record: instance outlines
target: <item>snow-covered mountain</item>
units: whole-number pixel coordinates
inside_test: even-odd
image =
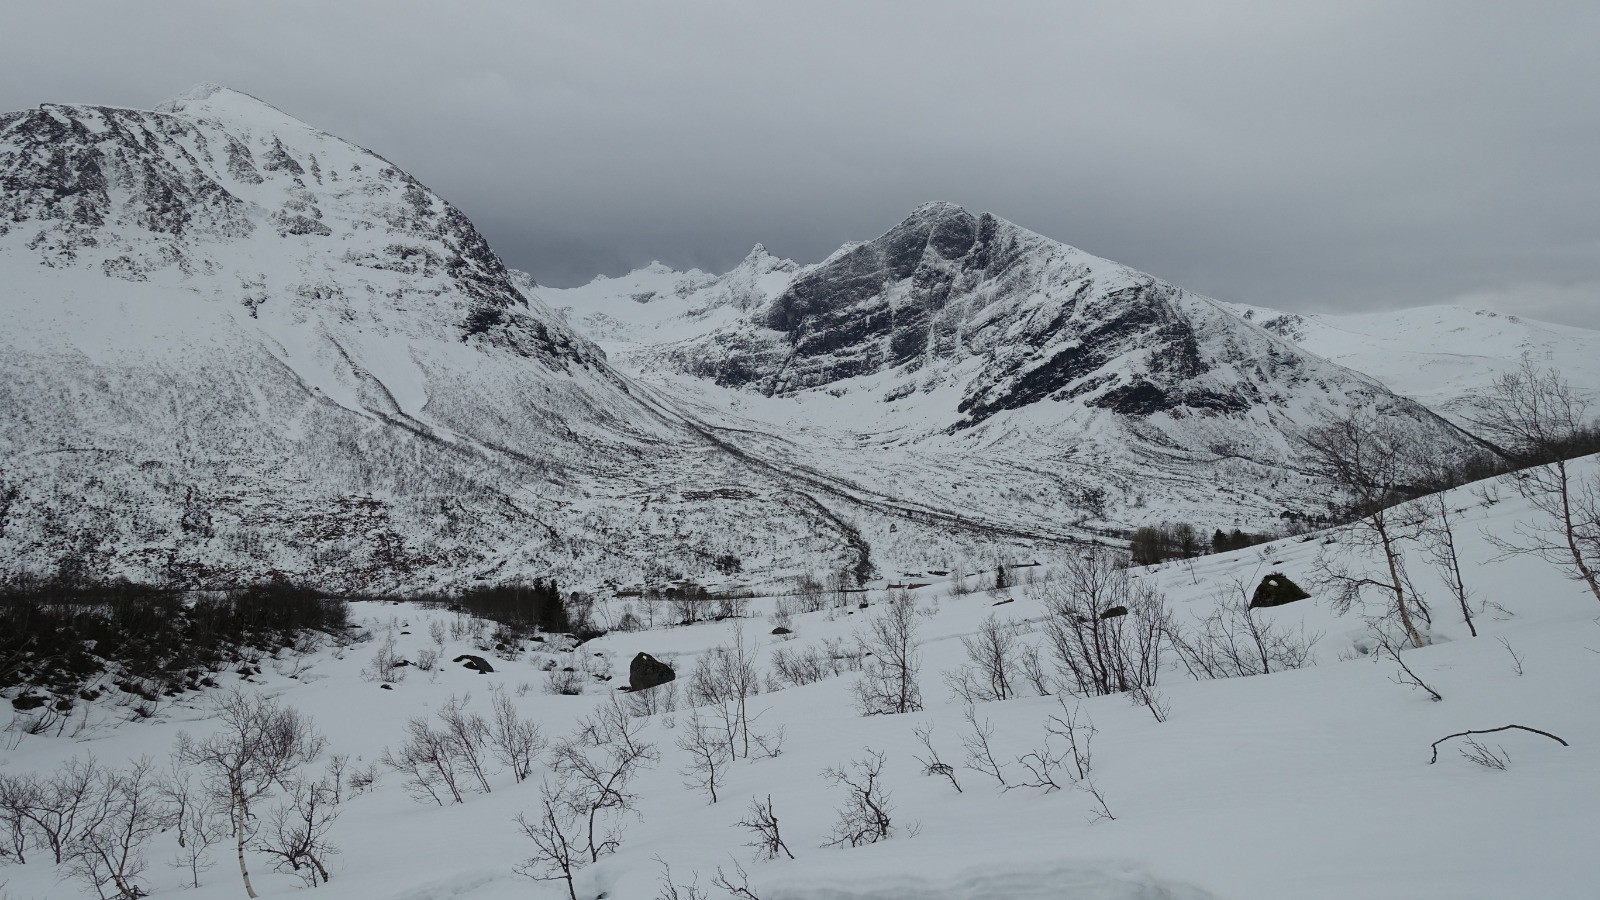
[[[1398,394],[1415,399],[1458,424],[1469,425],[1488,389],[1501,374],[1517,369],[1525,353],[1540,367],[1557,369],[1583,396],[1600,403],[1600,331],[1531,320],[1521,316],[1449,306],[1422,307],[1385,312],[1340,315],[1290,313],[1240,304],[1223,304],[1241,316],[1322,357],[1374,377]]]
[[[1101,526],[1168,520],[1266,526],[1282,515],[1325,510],[1326,490],[1295,474],[1296,434],[1354,407],[1405,418],[1445,454],[1460,451],[1467,439],[1424,407],[1246,321],[1219,303],[1036,234],[994,216],[936,202],[923,206],[875,241],[847,245],[819,264],[802,268],[757,251],[724,278],[656,266],[569,290],[542,289],[540,294],[605,347],[619,367],[727,426],[726,438],[751,452],[774,455],[779,437],[819,469],[848,472],[852,481],[931,506],[949,502],[1025,521]]]
[[[246,94],[205,84],[153,110],[50,105],[0,116],[0,546],[6,569],[49,570],[64,559],[82,559],[92,570],[220,584],[281,572],[355,590],[524,573],[697,575],[718,558],[864,564],[855,530],[787,482],[723,449],[611,368],[602,352],[529,295],[533,279],[507,269],[462,213],[382,157],[317,130]]]

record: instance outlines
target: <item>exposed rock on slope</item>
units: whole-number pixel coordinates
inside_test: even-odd
[[[586,329],[604,309],[609,330],[595,332],[622,368],[703,409],[737,410],[724,435],[739,446],[770,453],[799,454],[776,446],[777,437],[809,447],[814,466],[848,470],[856,482],[931,504],[963,505],[1025,520],[1118,526],[1163,520],[1268,524],[1279,516],[1325,510],[1326,490],[1296,474],[1297,434],[1353,408],[1373,408],[1405,420],[1443,455],[1465,448],[1465,436],[1417,403],[1398,397],[1373,380],[1302,350],[1206,298],[1038,235],[989,214],[975,215],[949,203],[924,205],[876,240],[846,246],[819,264],[798,270],[766,305],[660,329],[643,328],[625,304],[605,296],[608,283],[543,293]],[[620,281],[644,285],[650,273],[641,271]]]

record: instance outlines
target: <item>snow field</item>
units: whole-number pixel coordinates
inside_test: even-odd
[[[1583,588],[1532,557],[1494,558],[1482,533],[1506,534],[1530,512],[1513,494],[1487,506],[1468,488],[1451,492],[1470,587],[1515,615],[1483,614],[1471,639],[1417,552],[1407,560],[1433,610],[1432,646],[1403,652],[1409,667],[1445,697],[1441,703],[1394,681],[1394,662],[1359,656],[1367,629],[1356,614],[1336,616],[1308,580],[1317,552],[1354,553],[1337,531],[1137,572],[1160,586],[1180,623],[1211,607],[1218,586],[1280,570],[1311,590],[1315,598],[1261,612],[1263,619],[1320,632],[1316,667],[1255,677],[1195,682],[1173,665],[1158,685],[1172,712],[1164,724],[1120,695],[1082,700],[1079,708],[1096,725],[1092,776],[1116,819],[1092,821],[1093,798],[1079,790],[1001,789],[962,764],[963,705],[948,694],[939,675],[962,661],[959,640],[992,614],[1028,622],[1044,614],[1039,585],[1014,587],[1001,607],[985,591],[952,598],[944,582],[918,590],[924,712],[861,718],[850,703],[850,675],[753,697],[754,730],[787,732],[780,756],[733,763],[715,804],[682,784],[686,754],[673,745],[689,713],[656,714],[644,728],[662,759],[637,779],[639,818],[627,821],[620,849],[579,874],[579,897],[655,898],[661,857],[681,883],[742,863],[763,900],[1050,898],[1265,900],[1269,898],[1593,898],[1600,875],[1592,844],[1600,819],[1600,610]],[[700,655],[743,626],[766,667],[778,640],[762,617],[777,601],[756,600],[750,620],[606,635],[559,659],[606,661],[617,682],[592,681],[581,696],[546,695],[540,655],[493,660],[497,672],[482,676],[447,661],[474,648],[470,640],[447,639],[436,675],[412,669],[389,691],[360,676],[386,633],[408,659],[433,646],[428,625],[455,615],[401,604],[358,603],[352,612],[378,639],[316,653],[298,679],[265,669],[251,685],[314,717],[334,751],[368,763],[400,740],[403,721],[470,692],[472,711],[487,712],[492,685],[508,691],[553,739],[610,698],[638,650],[672,661],[683,683]],[[532,849],[510,820],[537,803],[537,780],[519,785],[501,771],[488,793],[445,808],[413,802],[392,772],[373,791],[347,801],[331,834],[343,852],[334,861],[331,895],[357,899],[564,897],[559,882],[532,883],[511,871]],[[153,722],[111,724],[117,708],[100,707],[103,723],[78,739],[24,737],[4,754],[4,771],[50,770],[75,753],[114,764],[144,754],[164,758],[177,731],[205,732],[204,697],[168,704]],[[822,849],[843,795],[820,772],[862,756],[868,747],[886,753],[885,782],[892,793],[894,833],[888,842],[852,849]],[[1063,710],[1057,697],[1028,697],[976,706],[1013,781],[1020,771],[1010,760],[1042,745],[1046,718]],[[224,846],[200,890],[182,889],[182,874],[160,864],[174,850],[166,834],[151,845],[149,885],[156,897],[235,898],[243,893]],[[1490,771],[1462,759],[1453,740],[1429,766],[1429,744],[1449,733],[1514,723],[1548,730],[1571,746],[1515,731],[1481,738],[1511,756],[1506,771]],[[753,861],[740,828],[750,797],[770,794],[795,860]],[[11,900],[72,896],[80,890],[39,861],[0,870]],[[879,608],[795,615],[791,647],[849,635]],[[964,791],[920,772],[913,729],[925,723]],[[286,896],[305,889],[255,858],[252,869],[262,896]],[[1524,659],[1521,676],[1499,637]]]

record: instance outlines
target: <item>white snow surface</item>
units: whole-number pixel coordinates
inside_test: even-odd
[[[658,856],[682,883],[743,864],[756,895],[771,900],[964,900],[1074,898],[1101,900],[1348,900],[1352,898],[1593,898],[1600,875],[1593,839],[1600,825],[1600,608],[1583,587],[1532,556],[1499,557],[1487,539],[1538,523],[1529,507],[1504,485],[1488,484],[1448,492],[1482,633],[1471,638],[1419,548],[1407,546],[1407,565],[1434,611],[1429,646],[1402,652],[1410,667],[1444,696],[1441,703],[1395,681],[1396,665],[1370,656],[1371,634],[1360,613],[1336,614],[1309,577],[1318,553],[1373,563],[1343,529],[1135,572],[1164,592],[1180,622],[1205,613],[1236,580],[1249,588],[1266,572],[1282,572],[1311,589],[1314,598],[1259,612],[1267,622],[1319,632],[1314,667],[1229,680],[1191,681],[1170,659],[1157,687],[1172,711],[1162,724],[1120,695],[1080,701],[1097,728],[1092,774],[1116,819],[1091,821],[1091,799],[1082,791],[1003,790],[960,763],[963,706],[940,683],[960,659],[960,640],[989,615],[1036,624],[1049,566],[1017,570],[1024,583],[1004,591],[951,595],[944,580],[916,590],[924,712],[861,718],[849,701],[850,675],[757,696],[758,729],[788,733],[780,756],[735,762],[715,804],[683,784],[685,710],[651,717],[643,733],[663,755],[638,781],[638,816],[627,820],[619,850],[579,873],[580,898],[657,897]],[[484,711],[492,688],[502,688],[554,738],[614,696],[613,685],[592,676],[582,696],[546,695],[541,662],[624,676],[631,655],[645,650],[689,673],[696,657],[743,628],[767,667],[773,651],[851,636],[878,609],[798,615],[790,639],[775,638],[760,618],[607,635],[574,651],[490,656],[497,672],[483,676],[450,664],[432,675],[413,669],[389,691],[359,675],[386,634],[409,659],[432,645],[427,626],[449,612],[369,602],[354,607],[371,638],[348,647],[264,661],[262,676],[230,682],[311,714],[335,751],[367,764],[400,740],[404,720],[470,693],[470,708]],[[512,870],[531,850],[510,819],[536,805],[538,772],[527,784],[497,772],[488,792],[445,807],[412,802],[393,773],[341,807],[329,896],[366,900],[560,898],[565,887],[525,880]],[[8,737],[0,768],[9,773],[50,770],[75,754],[118,765],[145,753],[163,759],[179,731],[206,734],[206,696],[189,695],[163,704],[153,720],[139,720],[113,702],[81,704],[64,736]],[[895,831],[888,841],[855,849],[822,848],[842,796],[819,773],[862,755],[866,747],[885,752]],[[1040,746],[1057,697],[1026,696],[976,706],[1014,783],[1022,772],[1012,759]],[[156,898],[232,898],[243,894],[225,846],[197,891],[161,862],[176,848],[169,833],[153,842],[145,884]],[[1488,771],[1460,757],[1455,740],[1429,765],[1429,743],[1453,732],[1512,724],[1543,728],[1571,744],[1513,731],[1483,738],[1512,760],[1505,771]],[[755,861],[737,824],[752,797],[770,795],[795,860]],[[79,887],[37,858],[0,868],[7,895],[15,900],[77,896]],[[956,765],[962,792],[921,772],[912,730],[925,723],[944,759]],[[309,896],[297,882],[252,853],[254,880],[263,897]],[[475,651],[470,640],[449,639],[442,656]],[[1600,471],[1593,457],[1573,467],[1584,478]],[[757,616],[777,601],[756,600]]]
[[[1227,308],[1311,352],[1375,378],[1395,392],[1418,401],[1462,426],[1468,426],[1497,378],[1517,369],[1525,353],[1537,366],[1557,370],[1588,401],[1600,404],[1600,331],[1538,321],[1523,316],[1449,306],[1418,307],[1393,311],[1343,315],[1288,313],[1240,304],[1224,304]]]

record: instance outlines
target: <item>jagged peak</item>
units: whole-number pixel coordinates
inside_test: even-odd
[[[913,210],[907,218],[907,222],[920,220],[937,222],[945,220],[962,218],[967,219],[974,218],[973,214],[960,205],[946,201],[933,201],[919,205]]]

